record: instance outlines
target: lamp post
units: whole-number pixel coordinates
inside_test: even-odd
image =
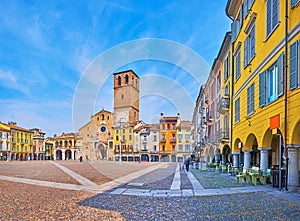
[[[242,159],[242,149],[243,143],[241,142],[238,143],[238,148],[240,149],[239,162],[239,167],[241,171]]]
[[[124,118],[120,118],[120,122],[119,120],[120,126],[120,139],[119,137],[120,141],[119,156],[119,161],[120,165],[122,162],[122,158],[121,153],[122,155],[121,151],[122,153],[122,147],[123,141],[122,137],[123,135],[122,130],[123,128],[122,123],[122,119]]]

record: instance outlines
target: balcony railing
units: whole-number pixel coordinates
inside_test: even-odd
[[[229,102],[229,98],[227,97],[222,97],[217,104],[217,111],[221,114],[225,114],[229,109],[230,104]]]

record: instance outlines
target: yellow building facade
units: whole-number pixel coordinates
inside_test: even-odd
[[[33,159],[33,136],[32,132],[28,130],[17,125],[17,123],[13,122],[9,122],[8,124],[2,123],[0,123],[1,127],[10,131],[10,145],[9,158],[12,160],[29,160]]]
[[[232,69],[233,91],[232,96],[233,100],[232,111],[232,138],[231,143],[235,166],[242,164],[246,169],[257,164],[264,173],[269,167],[274,169],[281,167],[288,171],[288,185],[293,186],[299,186],[299,175],[300,119],[299,114],[300,108],[299,69],[300,9],[298,1],[269,0],[263,1],[246,0],[242,1],[228,0],[225,13],[232,19],[232,58],[233,62]]]

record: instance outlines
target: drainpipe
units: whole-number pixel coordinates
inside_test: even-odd
[[[233,99],[234,83],[234,58],[233,54],[234,50],[234,42],[232,42],[231,45],[232,50],[231,57],[231,61],[232,65],[231,70],[231,88],[229,96],[230,102],[230,145],[232,151],[233,145],[233,139],[232,141],[233,135]],[[233,22],[234,20],[227,12],[227,10],[226,9],[226,14],[229,19]],[[240,164],[242,162],[239,162],[239,166]],[[227,5],[229,2],[228,0]],[[226,7],[227,9],[227,6]],[[232,38],[232,35],[231,36]]]
[[[288,0],[286,0],[285,3],[286,7],[285,14],[285,54],[285,64],[284,83],[284,125],[284,138],[283,143],[284,141],[284,147],[285,155],[287,159],[286,170],[286,179],[288,178],[288,169],[287,171],[288,165],[288,153],[286,148],[287,146],[287,122],[288,118],[287,113],[288,108],[287,97],[288,86],[287,82],[288,68]],[[288,190],[287,185],[287,181],[286,181],[285,190]]]

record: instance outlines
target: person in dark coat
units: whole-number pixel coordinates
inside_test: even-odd
[[[189,158],[186,158],[185,163],[185,167],[187,172],[189,172],[189,168],[190,160]]]

